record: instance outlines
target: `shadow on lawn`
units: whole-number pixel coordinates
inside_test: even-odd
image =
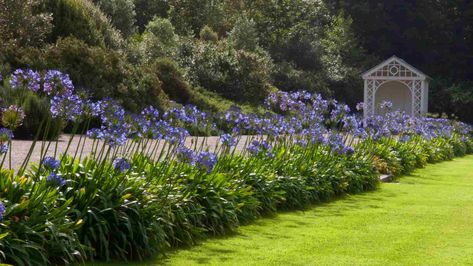
[[[170,257],[174,254],[183,250],[190,250],[206,243],[206,242],[218,239],[225,239],[238,236],[243,237],[250,237],[253,232],[265,238],[272,239],[276,239],[281,236],[276,232],[268,232],[259,229],[270,225],[274,226],[275,221],[282,228],[296,228],[310,225],[311,221],[303,221],[290,216],[293,215],[301,215],[305,216],[309,219],[313,217],[321,218],[331,216],[345,216],[349,212],[358,210],[361,208],[372,208],[379,209],[383,207],[383,203],[401,195],[394,193],[379,188],[379,189],[362,193],[363,194],[347,195],[334,198],[332,200],[312,205],[306,209],[293,211],[281,211],[277,214],[272,216],[263,217],[251,223],[251,229],[248,234],[244,234],[238,231],[234,233],[223,236],[213,237],[203,240],[194,246],[174,249],[165,254],[154,258],[156,264],[168,265]],[[193,253],[188,255],[188,259],[193,261],[194,264],[208,264],[215,257],[219,257],[222,262],[228,259],[234,252],[234,251],[225,247],[207,247],[205,254]],[[149,265],[145,263],[141,265]]]
[[[250,237],[254,233],[269,239],[277,239],[280,234],[269,232],[264,232],[260,228],[278,223],[281,228],[292,228],[303,227],[311,224],[309,218],[318,218],[338,216],[345,216],[351,212],[358,211],[361,209],[382,209],[385,202],[401,196],[409,192],[400,191],[392,192],[380,186],[375,190],[364,192],[360,194],[349,194],[333,198],[331,200],[314,204],[303,210],[280,211],[276,214],[262,217],[250,223],[252,227],[248,234],[244,234],[238,231],[222,236],[211,236],[198,242],[196,245],[180,247],[169,250],[162,254],[141,262],[134,262],[133,265],[169,265],[169,258],[178,252],[191,250],[204,244],[209,241],[215,240],[232,238],[237,236],[244,237]],[[195,264],[204,265],[210,263],[212,258],[219,257],[222,262],[229,259],[235,251],[222,246],[223,247],[207,247],[205,254],[194,252],[187,257]],[[410,184],[408,185],[422,184],[428,180],[435,181],[435,179],[415,173],[401,177],[396,180],[399,184]],[[303,221],[290,216],[299,215],[308,217],[308,221]],[[112,265],[130,265],[125,263],[119,264],[115,263]],[[103,266],[108,264],[99,264]]]

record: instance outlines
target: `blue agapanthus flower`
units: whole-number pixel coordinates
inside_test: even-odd
[[[208,152],[203,151],[198,154],[197,155],[195,159],[196,166],[200,168],[201,169],[207,170],[207,172],[211,172],[215,166],[217,162],[217,157],[214,153]]]
[[[64,94],[62,95],[58,95],[54,96],[51,100],[51,105],[50,109],[51,113],[54,118],[60,117],[67,121],[76,121],[83,113],[84,102],[78,95],[72,94]]]
[[[181,162],[191,164],[193,165],[195,162],[196,157],[193,151],[193,150],[190,149],[184,146],[179,146],[176,150],[176,157],[179,162]]]
[[[47,178],[47,183],[53,186],[61,187],[65,185],[66,183],[66,182],[60,174],[53,172]]]
[[[44,158],[42,164],[43,166],[49,169],[54,169],[52,170],[58,169],[60,165],[60,161],[55,159],[55,158],[48,156]]]
[[[272,157],[272,153],[270,152],[272,148],[270,144],[266,141],[262,140],[264,141],[253,140],[247,148],[247,149],[251,154],[256,155],[260,154],[262,152],[266,152],[268,156]]]
[[[13,139],[14,136],[12,131],[10,129],[4,128],[0,128],[0,142],[6,142],[12,139]]]
[[[231,147],[235,146],[237,143],[237,139],[230,134],[224,134],[220,136],[220,141],[224,146]]]
[[[44,92],[49,95],[54,94],[71,94],[74,90],[74,86],[68,74],[63,73],[57,70],[49,70],[44,77],[44,81],[43,88]]]
[[[11,77],[10,82],[10,86],[15,89],[22,88],[27,88],[35,92],[39,90],[40,89],[41,77],[39,73],[30,69],[25,70],[21,69],[16,69],[18,70],[15,70]]]
[[[0,201],[0,221],[3,220],[4,215],[6,210],[5,205],[4,206],[3,202]]]
[[[4,154],[8,152],[9,147],[7,143],[3,143],[1,144],[0,145],[0,154]]]
[[[115,169],[121,172],[123,172],[131,168],[131,164],[127,159],[123,158],[117,158],[113,161],[113,165]]]

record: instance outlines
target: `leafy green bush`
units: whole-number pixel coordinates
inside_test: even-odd
[[[162,18],[156,17],[146,26],[146,29],[143,34],[141,43],[139,44],[141,55],[144,59],[148,61],[161,57],[167,57],[172,58],[175,56],[178,45],[178,36],[174,32],[174,28],[170,21]]]
[[[251,19],[245,16],[240,16],[236,21],[234,27],[230,32],[228,38],[231,43],[236,49],[240,49],[254,52],[261,49],[259,45],[259,40],[258,33],[256,27],[256,23]]]
[[[242,102],[260,102],[267,95],[269,88],[270,75],[272,70],[272,64],[270,58],[254,53],[241,50],[236,50],[229,45],[226,41],[221,41],[216,44],[209,42],[197,42],[193,52],[188,55],[190,59],[183,59],[182,66],[188,70],[189,79],[193,82],[195,86],[200,86],[212,91],[216,92],[226,98]]]
[[[44,131],[45,125],[43,125],[43,130],[42,134],[38,136],[41,139],[57,139],[62,132],[64,125],[62,121],[52,118],[50,114],[49,105],[49,100],[44,98],[40,98],[36,95],[28,95],[24,102],[21,106],[25,113],[25,118],[22,125],[15,132],[15,134],[18,138],[33,139],[37,133],[41,126],[41,122],[47,120],[47,119],[51,120],[49,127],[49,132]]]
[[[136,32],[136,28],[135,24],[136,22],[136,18],[135,5],[133,0],[117,0],[113,1],[103,0],[93,0],[100,8],[110,19],[113,26],[121,32],[124,37],[129,37]]]
[[[85,42],[90,45],[96,45],[104,47],[119,48],[124,45],[124,41],[120,33],[112,25],[110,21],[106,16],[93,2],[86,0],[46,0],[46,11],[54,14],[53,19],[53,28],[50,41],[53,42],[60,38],[73,36]]]
[[[156,75],[162,83],[161,86],[162,89],[167,95],[170,99],[182,104],[186,104],[189,103],[191,96],[191,88],[184,79],[181,73],[176,64],[172,61],[168,59],[160,59],[153,63],[152,68],[156,71]]]
[[[50,14],[42,13],[36,14],[35,9],[37,9],[41,1],[35,0],[16,1],[8,0],[0,0],[0,20],[2,23],[0,29],[0,39],[3,43],[0,45],[33,46],[41,46],[45,42],[47,35],[51,32],[52,28],[51,22],[52,18]]]
[[[218,40],[218,34],[212,30],[209,26],[208,27],[207,25],[203,27],[199,34],[200,39],[204,41],[215,42],[219,41]]]
[[[76,86],[85,90],[94,98],[99,99],[107,97],[111,97],[116,99],[123,103],[128,109],[133,110],[150,103],[158,105],[159,101],[158,98],[163,96],[161,93],[160,82],[155,77],[153,82],[149,76],[150,71],[136,68],[129,64],[126,60],[120,53],[98,47],[92,47],[79,40],[71,38],[66,38],[58,41],[56,45],[49,48],[45,57],[45,61],[48,62],[49,68],[56,68],[62,71],[69,73]],[[139,86],[145,84],[149,86],[143,87]],[[144,83],[143,84],[143,79],[147,79]],[[142,97],[145,95],[151,97]]]
[[[156,17],[166,17],[170,7],[168,0],[134,0],[135,6],[137,25],[140,31],[143,32],[147,24]]]

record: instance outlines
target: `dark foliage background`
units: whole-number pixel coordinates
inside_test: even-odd
[[[473,35],[473,2],[466,0],[436,1],[432,0],[397,0],[325,0],[321,1],[289,0],[93,0],[28,0],[23,4],[13,0],[0,0],[0,73],[5,76],[16,68],[31,68],[41,71],[53,68],[69,73],[77,86],[96,98],[114,97],[134,111],[150,103],[166,110],[170,100],[182,104],[194,104],[213,110],[221,110],[233,103],[245,107],[258,105],[268,92],[275,89],[290,91],[305,90],[322,93],[325,97],[334,97],[353,106],[362,99],[362,72],[394,54],[404,59],[432,77],[429,108],[431,112],[454,114],[464,121],[473,122]]]

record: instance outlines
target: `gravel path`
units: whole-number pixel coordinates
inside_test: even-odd
[[[12,161],[11,165],[12,169],[19,169],[24,160],[25,159],[32,144],[32,141],[28,140],[12,140]],[[62,154],[66,149],[71,135],[62,135],[59,140],[57,150],[57,154]],[[40,158],[42,142],[38,141],[36,144],[29,163],[38,163]],[[219,137],[207,137],[204,146],[210,150],[214,150],[219,140]],[[186,146],[193,147],[197,140],[199,148],[204,138],[202,137],[188,137],[186,140]],[[74,155],[79,142],[79,136],[75,136],[72,141],[67,154]],[[87,138],[83,151],[83,155],[87,155],[91,153],[93,140]],[[241,150],[245,143],[247,136],[242,136],[237,146],[237,150]],[[53,156],[56,142],[52,142],[49,147],[47,154]],[[9,163],[7,158],[4,165],[4,168],[9,168]],[[156,154],[161,150],[158,147]],[[151,142],[147,145],[154,145]],[[44,145],[47,146],[47,141]],[[82,148],[81,145],[78,151]]]

